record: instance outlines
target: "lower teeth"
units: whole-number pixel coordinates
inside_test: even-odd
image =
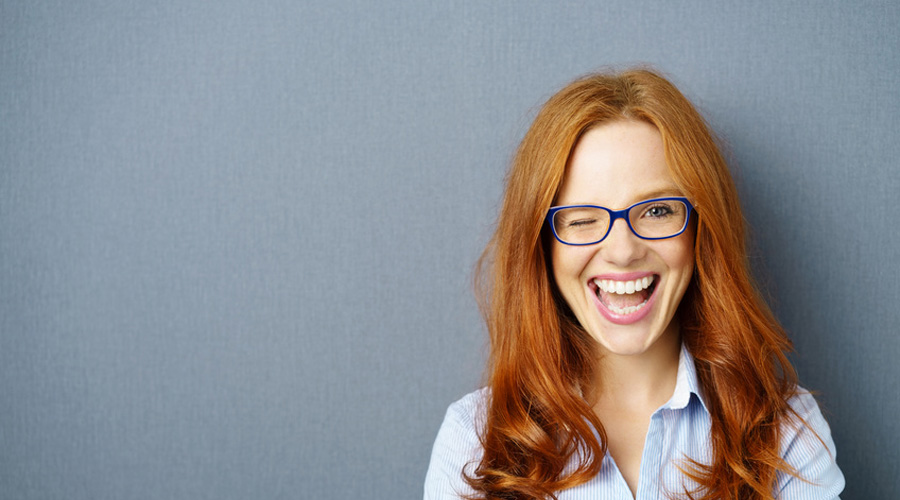
[[[647,304],[646,300],[640,304],[636,306],[632,306],[620,308],[611,304],[607,306],[609,310],[617,314],[622,315],[628,315],[633,313],[639,310]]]

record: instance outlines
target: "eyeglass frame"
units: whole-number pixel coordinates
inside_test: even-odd
[[[605,240],[611,231],[617,219],[624,219],[630,231],[637,237],[644,240],[660,240],[673,238],[682,234],[687,228],[690,222],[691,215],[694,210],[693,206],[687,198],[683,197],[663,197],[644,200],[638,202],[622,210],[613,210],[603,206],[586,204],[557,206],[549,209],[545,219],[549,226],[556,240],[563,244],[573,246],[587,246],[596,244]],[[647,237],[639,235],[632,226],[629,216],[630,210],[637,206],[653,202],[664,201],[669,201],[671,200],[678,201],[685,204],[687,211],[684,226],[676,233],[670,236],[658,237]],[[557,212],[570,208],[595,208],[604,210],[610,214],[610,220],[606,231],[600,239],[589,243],[572,243],[563,241],[557,233],[555,226],[553,222],[553,218]]]

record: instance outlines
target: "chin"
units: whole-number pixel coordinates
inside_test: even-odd
[[[598,344],[600,353],[604,355],[631,356],[639,356],[652,351],[658,347],[662,347],[678,337],[678,330],[676,324],[672,322],[666,327],[652,324],[644,325],[629,324],[625,325],[610,324],[602,325],[597,322],[586,329]]]

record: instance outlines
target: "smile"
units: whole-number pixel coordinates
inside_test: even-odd
[[[650,275],[631,280],[623,281],[597,278],[592,280],[593,288],[599,303],[601,313],[615,323],[630,323],[642,319],[647,311],[643,311],[650,302],[656,287],[657,275]]]

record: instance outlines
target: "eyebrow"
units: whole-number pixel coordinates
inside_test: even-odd
[[[668,197],[680,197],[684,196],[680,190],[673,186],[673,187],[654,190],[643,194],[632,202],[635,203],[648,199]]]
[[[677,187],[673,186],[641,193],[641,195],[634,198],[627,205],[618,208],[624,208],[649,199],[672,197],[683,197],[684,195]],[[589,205],[596,206],[597,204],[593,202],[584,202],[582,203],[573,203],[561,204],[557,203],[556,205],[560,206],[583,205]]]

